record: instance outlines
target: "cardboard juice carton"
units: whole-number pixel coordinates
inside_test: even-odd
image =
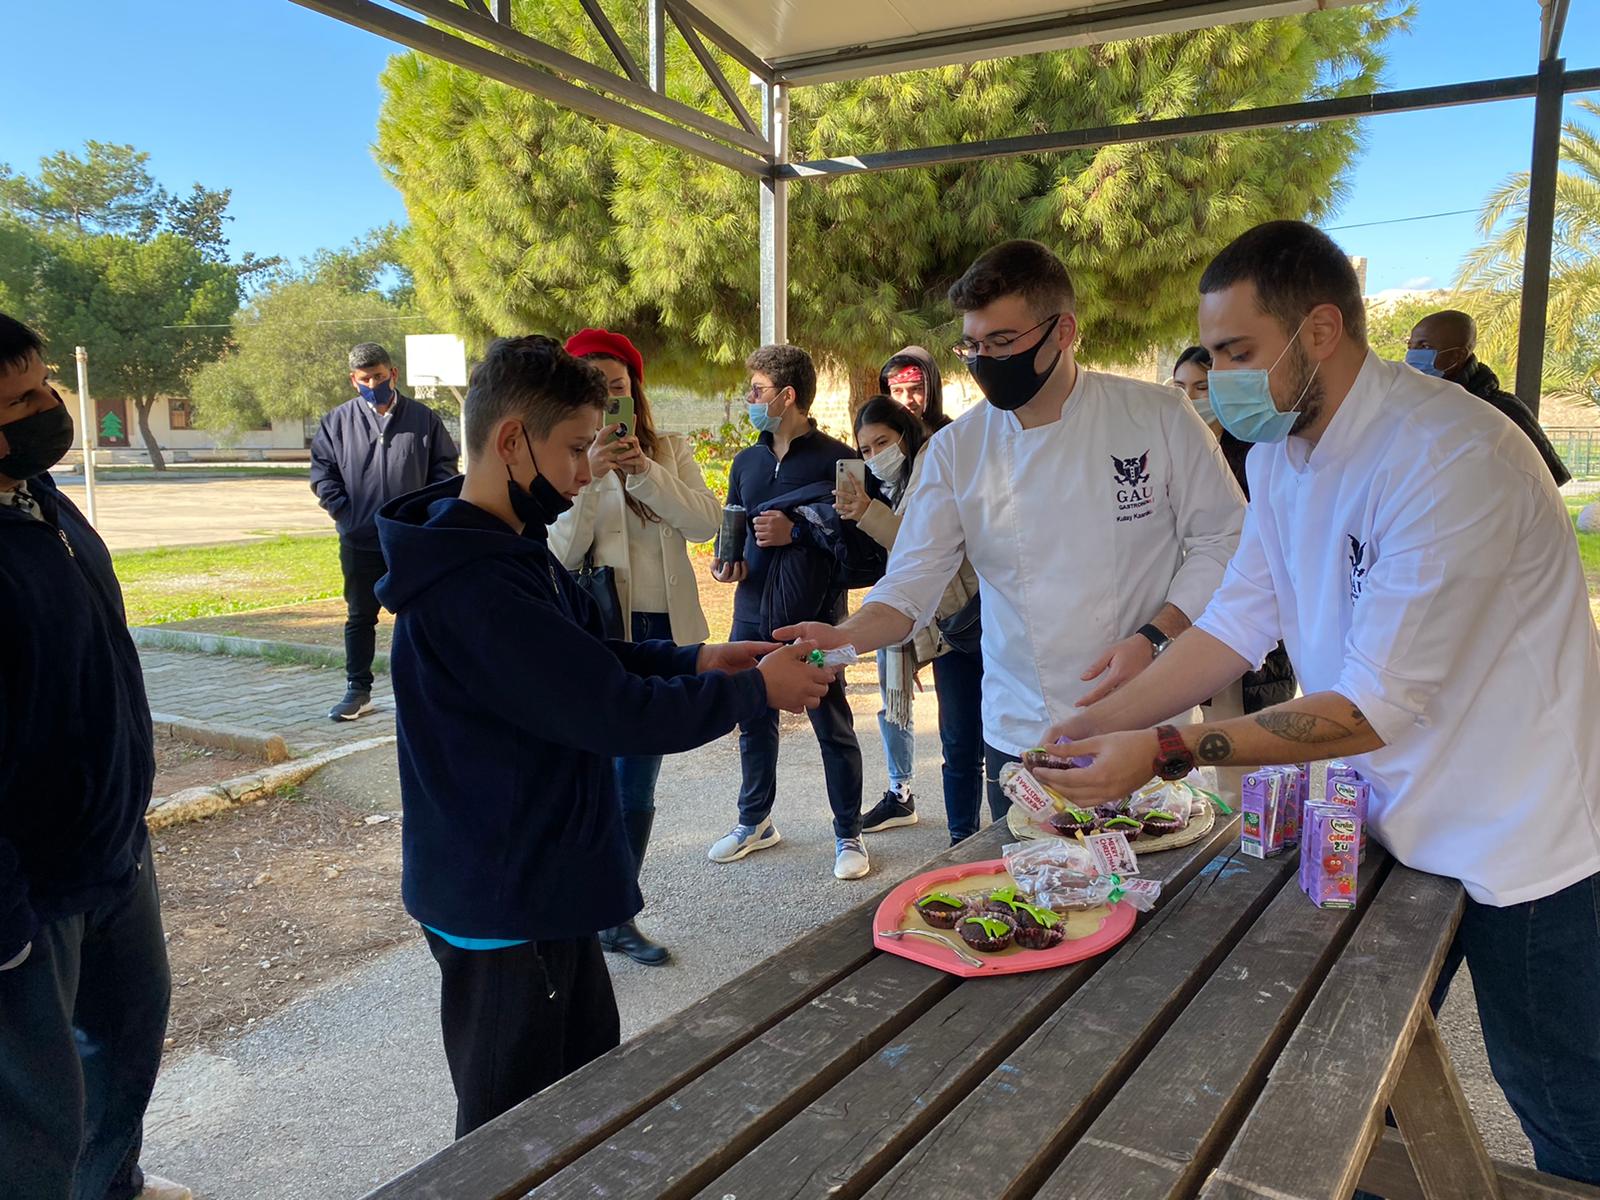
[[[1367,848],[1367,827],[1371,785],[1353,772],[1350,776],[1330,780],[1327,802],[1351,808],[1355,811],[1360,821],[1360,833],[1358,862],[1364,862]]]
[[[1301,886],[1313,903],[1324,908],[1354,908],[1357,897],[1357,871],[1362,820],[1354,808],[1340,804],[1313,804],[1306,810],[1301,851]]]
[[[1246,774],[1241,785],[1241,853],[1262,859],[1282,853],[1284,846],[1281,816],[1285,778],[1274,771],[1264,769]]]
[[[1297,766],[1283,766],[1273,768],[1283,779],[1280,801],[1280,820],[1283,830],[1283,844],[1286,850],[1299,846],[1304,800],[1305,770]]]

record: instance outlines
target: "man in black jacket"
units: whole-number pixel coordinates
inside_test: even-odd
[[[1502,389],[1497,374],[1475,357],[1476,327],[1472,316],[1457,310],[1443,310],[1422,318],[1411,331],[1405,361],[1417,370],[1455,383],[1471,394],[1485,401],[1512,420],[1534,444],[1559,487],[1570,480],[1570,475],[1533,413],[1517,396]]]
[[[143,1115],[157,1074],[167,1020],[170,978],[144,815],[154,776],[152,730],[138,655],[132,643],[108,550],[48,474],[73,443],[73,422],[48,381],[41,340],[23,325],[0,313],[0,677],[0,1006],[0,1173],[4,1194],[38,1200],[127,1200],[135,1196],[188,1197],[188,1190],[141,1176],[138,1167]]]
[[[379,605],[373,589],[386,570],[375,523],[376,512],[390,500],[457,475],[457,449],[436,413],[424,404],[398,393],[395,386],[398,374],[384,346],[371,342],[357,345],[349,353],[350,377],[359,394],[325,414],[311,448],[311,486],[323,508],[334,518],[338,531],[347,615],[345,637],[347,693],[328,713],[333,720],[354,720],[371,711],[372,670]]]

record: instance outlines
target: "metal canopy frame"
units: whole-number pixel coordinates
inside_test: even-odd
[[[761,334],[764,343],[787,340],[788,188],[795,180],[959,163],[1525,98],[1535,99],[1516,391],[1537,415],[1543,364],[1563,102],[1567,93],[1600,89],[1600,68],[1568,72],[1560,51],[1570,0],[1540,0],[1540,57],[1536,74],[1134,123],[792,163],[789,154],[788,88],[797,86],[1166,33],[1315,10],[1352,0],[1140,0],[786,57],[764,59],[687,0],[648,0],[647,61],[642,67],[596,0],[577,0],[619,68],[592,63],[514,29],[508,0],[392,0],[427,19],[418,21],[374,0],[292,0],[299,5],[753,177],[759,182]],[[665,40],[673,24],[734,120],[724,120],[668,97]],[[760,120],[752,115],[706,42],[749,71],[761,97]]]

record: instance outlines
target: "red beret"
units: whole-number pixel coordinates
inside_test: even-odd
[[[570,337],[565,344],[566,352],[579,357],[596,354],[605,355],[618,359],[631,368],[640,382],[644,382],[644,361],[639,351],[625,335],[601,329],[585,328]]]

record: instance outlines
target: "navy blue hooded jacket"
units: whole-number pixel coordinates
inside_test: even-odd
[[[152,728],[139,659],[127,629],[122,599],[106,546],[46,473],[26,484],[45,518],[43,522],[11,506],[0,506],[0,822],[0,963],[10,960],[34,937],[40,924],[89,910],[121,896],[135,880],[147,836],[144,820],[154,777]]]
[[[854,449],[820,431],[812,420],[809,431],[792,440],[782,461],[775,454],[773,433],[761,433],[756,443],[737,453],[730,467],[728,505],[742,505],[752,517],[760,510],[785,510],[811,501],[813,485],[824,485],[831,493],[835,480],[835,465],[838,460],[860,457]],[[762,626],[762,608],[768,570],[775,557],[788,552],[788,547],[759,548],[752,523],[747,533],[745,552],[748,574],[735,591],[734,620],[746,626]],[[832,599],[820,610],[795,618],[799,620],[830,619],[836,614]],[[873,480],[869,478],[868,493],[875,494]]]
[[[387,421],[382,421],[369,403],[356,396],[325,414],[312,444],[310,482],[321,506],[333,517],[341,539],[356,548],[376,551],[380,547],[374,517],[387,502],[458,474],[458,450],[437,414],[425,404],[396,393]]]
[[[403,896],[408,912],[423,924],[461,937],[539,940],[579,937],[621,924],[643,904],[621,822],[612,757],[619,754],[660,755],[694,749],[766,711],[766,688],[759,672],[695,675],[698,647],[601,640],[595,609],[547,546],[545,528],[518,535],[497,517],[459,498],[460,477],[391,503],[377,517],[389,572],[376,586],[379,599],[397,615],[389,664],[396,701],[403,813]]]

